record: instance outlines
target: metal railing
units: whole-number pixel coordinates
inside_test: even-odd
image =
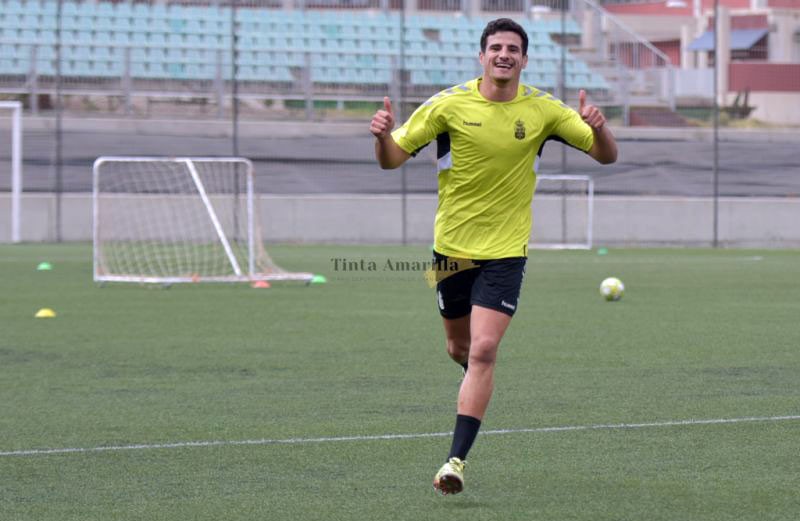
[[[593,0],[578,0],[577,8],[573,9],[574,17],[584,26],[582,48],[594,48],[594,57],[585,56],[597,70],[603,71],[605,75],[613,84],[617,85],[616,96],[611,102],[622,106],[624,123],[629,124],[630,107],[637,104],[648,105],[664,104],[674,111],[676,107],[675,84],[675,69],[669,56],[655,46]]]

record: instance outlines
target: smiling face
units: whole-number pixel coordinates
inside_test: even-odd
[[[527,56],[523,55],[522,40],[518,33],[507,31],[501,31],[488,36],[486,40],[486,49],[480,53],[479,58],[484,70],[484,79],[489,81],[500,87],[519,82],[521,71],[527,66]]]

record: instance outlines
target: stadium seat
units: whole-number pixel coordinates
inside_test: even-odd
[[[155,3],[151,5],[143,4],[145,8],[141,10],[146,14],[149,15],[151,19],[155,20],[162,19],[166,19],[170,17],[170,7],[175,8],[175,3],[168,6],[164,4]]]
[[[36,45],[36,60],[53,60],[56,56],[56,48],[52,45]]]
[[[18,53],[16,45],[10,44],[0,43],[0,58],[6,58],[10,59],[16,57]]]
[[[109,47],[103,46],[98,46],[96,47],[90,47],[89,51],[89,55],[90,59],[95,60],[111,60],[111,52]]]
[[[226,69],[230,69],[230,9],[213,6],[169,4],[82,2],[64,0],[62,23],[65,59],[73,60],[66,69],[75,74],[109,76],[125,64],[125,47],[130,45],[134,76],[194,79],[214,77],[219,55]],[[286,10],[271,8],[240,7],[236,12],[238,24],[239,77],[250,81],[295,81],[290,67],[306,67],[306,52],[311,53],[312,78],[337,83],[385,83],[390,81],[400,53],[400,18],[398,13],[387,14],[379,11]],[[413,84],[436,86],[454,84],[475,76],[481,70],[476,60],[479,38],[488,17],[446,16],[420,12],[406,17],[403,41],[405,62]],[[0,0],[0,40],[36,44],[55,43],[55,1]],[[524,23],[529,35],[529,66],[523,77],[548,88],[557,80],[561,49],[549,36],[561,30],[560,19]],[[568,84],[584,83],[587,88],[608,88],[605,79],[590,70],[586,63],[567,53]],[[7,69],[19,70],[19,60],[30,60],[30,47],[18,48],[5,45],[0,53]],[[53,48],[49,45],[40,47],[37,60],[47,61]],[[567,21],[567,31],[574,35],[581,28],[570,17]]]
[[[294,82],[294,78],[289,69],[285,67],[269,67],[269,78],[271,81],[282,82]]]
[[[131,61],[138,62],[146,62],[149,58],[149,52],[145,48],[131,48]]]
[[[24,74],[27,72],[25,70],[18,67],[15,59],[11,58],[0,57],[0,74],[5,75],[13,75]]]
[[[417,85],[429,85],[432,83],[428,79],[427,75],[427,71],[418,69],[410,71],[410,80],[412,84]]]
[[[3,10],[10,14],[16,15],[20,15],[26,13],[25,7],[22,3],[17,0],[7,0],[3,2]]]
[[[185,65],[184,76],[187,79],[191,79],[195,80],[202,79],[207,79],[212,77],[212,74],[210,74],[206,71],[206,67],[204,65],[196,63],[189,63]]]
[[[151,33],[147,33],[147,43],[152,46],[165,46],[167,43],[166,33],[156,32]]]
[[[55,62],[51,59],[37,59],[36,64],[36,75],[52,76],[56,73]]]

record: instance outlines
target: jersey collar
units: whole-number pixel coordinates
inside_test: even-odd
[[[517,93],[514,99],[505,102],[493,101],[485,98],[478,88],[483,80],[482,76],[475,79],[468,82],[467,84],[476,95],[488,103],[498,104],[502,105],[507,104],[511,104],[519,101],[523,98],[530,95],[535,91],[531,87],[521,83],[519,84]]]

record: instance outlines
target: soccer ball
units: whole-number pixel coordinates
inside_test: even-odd
[[[624,285],[620,279],[614,277],[610,277],[603,280],[600,286],[600,294],[608,301],[616,301],[621,299],[624,293],[625,288]]]

